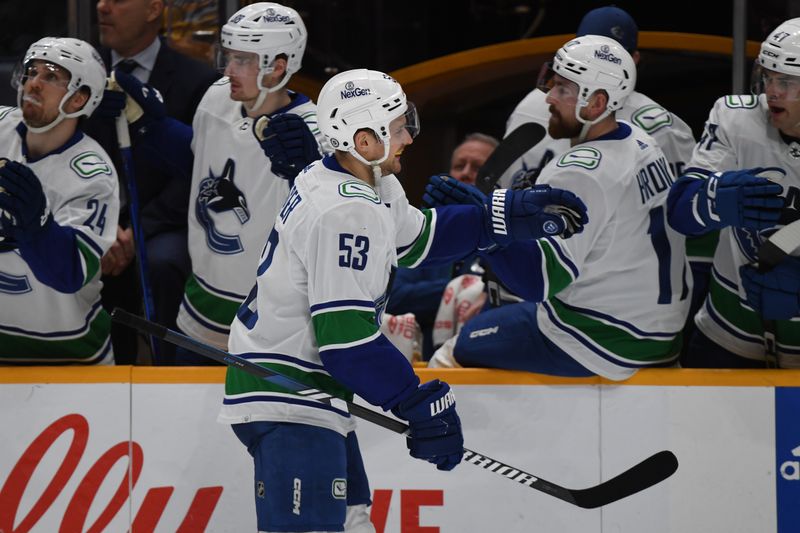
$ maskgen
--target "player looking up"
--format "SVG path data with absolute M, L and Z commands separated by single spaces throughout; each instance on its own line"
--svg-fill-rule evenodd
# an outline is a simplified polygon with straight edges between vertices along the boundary
M 591 220 L 584 232 L 568 240 L 554 237 L 515 243 L 506 248 L 481 254 L 498 276 L 516 294 L 527 300 L 477 315 L 462 328 L 452 354 L 444 352 L 448 343 L 433 357 L 445 365 L 480 366 L 515 369 L 566 376 L 600 375 L 614 380 L 626 379 L 639 368 L 675 364 L 681 347 L 681 331 L 689 309 L 690 278 L 684 252 L 684 238 L 666 226 L 666 197 L 673 178 L 663 152 L 646 132 L 616 119 L 615 112 L 622 107 L 635 86 L 636 70 L 632 57 L 618 42 L 607 37 L 588 35 L 567 42 L 556 52 L 546 100 L 551 109 L 547 132 L 555 139 L 570 139 L 571 148 L 544 167 L 537 182 L 573 191 L 586 201 Z M 449 202 L 480 195 L 475 188 L 433 178 L 426 191 L 431 201 Z
M 410 205 L 395 174 L 401 170 L 402 155 L 420 129 L 416 111 L 395 79 L 381 72 L 359 69 L 337 74 L 323 86 L 318 101 L 319 127 L 336 152 L 304 168 L 280 210 L 257 265 L 257 280 L 232 325 L 228 350 L 254 362 L 286 372 L 315 387 L 351 398 L 354 393 L 410 423 L 408 444 L 411 456 L 432 462 L 441 470 L 451 470 L 462 460 L 463 440 L 454 397 L 448 385 L 437 380 L 420 385 L 408 361 L 379 331 L 392 271 L 399 267 L 457 260 L 476 249 L 507 245 L 513 239 L 579 230 L 586 219 L 580 200 L 570 193 L 547 188 L 503 194 L 504 205 L 458 206 L 422 211 Z M 260 531 L 374 532 L 367 509 L 370 493 L 356 438 L 354 420 L 343 410 L 289 394 L 263 380 L 229 366 L 226 378 L 226 393 L 218 421 L 229 424 L 254 458 L 258 525 Z M 292 501 L 299 482 L 302 486 L 302 508 L 296 511 Z
M 115 239 L 119 206 L 116 172 L 106 152 L 80 129 L 80 117 L 89 116 L 100 102 L 106 82 L 105 69 L 98 53 L 86 42 L 70 38 L 44 37 L 30 46 L 13 78 L 18 94 L 18 108 L 0 108 L 0 288 L 0 361 L 25 364 L 84 363 L 114 364 L 110 336 L 110 318 L 100 305 L 100 259 Z
M 770 272 L 760 273 L 757 269 L 760 245 L 780 226 L 781 207 L 797 210 L 800 193 L 800 75 L 795 65 L 800 61 L 800 17 L 780 24 L 762 44 L 753 77 L 755 94 L 725 96 L 718 99 L 710 112 L 703 136 L 694 151 L 689 167 L 670 192 L 669 213 L 671 226 L 688 235 L 696 235 L 720 229 L 720 240 L 714 259 L 709 294 L 695 318 L 697 328 L 682 365 L 704 367 L 762 367 L 766 364 L 800 368 L 800 323 L 793 319 L 800 315 L 800 259 L 789 257 Z M 763 320 L 775 320 L 775 339 L 766 334 Z M 778 183 L 757 176 L 765 169 Z

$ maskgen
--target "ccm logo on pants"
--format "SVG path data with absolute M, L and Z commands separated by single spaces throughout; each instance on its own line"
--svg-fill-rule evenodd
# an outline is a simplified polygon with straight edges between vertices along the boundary
M 493 326 L 495 327 L 486 328 L 474 331 L 469 334 L 469 338 L 476 338 L 494 334 L 498 332 L 500 326 Z

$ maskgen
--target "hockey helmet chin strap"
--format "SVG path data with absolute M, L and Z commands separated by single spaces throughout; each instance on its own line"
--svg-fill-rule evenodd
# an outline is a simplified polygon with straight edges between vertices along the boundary
M 579 102 L 575 109 L 575 117 L 582 125 L 581 131 L 578 137 L 577 143 L 581 143 L 585 141 L 589 131 L 592 126 L 608 117 L 613 111 L 607 104 L 605 111 L 595 119 L 590 121 L 581 117 L 581 112 L 588 104 L 588 100 L 585 102 Z
M 248 112 L 253 110 L 257 110 L 264 102 L 268 94 L 276 92 L 283 88 L 288 83 L 290 76 L 287 71 L 278 84 L 273 87 L 265 87 L 263 84 L 263 80 L 264 76 L 274 73 L 274 59 L 272 64 L 261 72 L 258 80 L 259 94 L 252 107 L 245 106 Z
M 62 110 L 64 105 L 74 93 L 67 93 L 59 104 L 59 114 L 53 121 L 46 125 L 37 127 L 30 125 L 23 117 L 23 121 L 28 130 L 33 133 L 44 133 L 50 130 L 67 118 L 74 118 L 80 116 L 82 109 L 72 113 L 66 113 Z

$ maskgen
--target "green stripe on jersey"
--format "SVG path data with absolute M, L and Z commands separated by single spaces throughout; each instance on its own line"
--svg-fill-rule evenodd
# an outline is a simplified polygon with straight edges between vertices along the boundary
M 294 366 L 277 363 L 257 363 L 260 365 L 306 385 L 311 388 L 315 388 L 332 395 L 349 401 L 353 401 L 353 393 L 335 380 L 331 376 L 321 372 L 305 371 Z M 259 391 L 285 393 L 291 393 L 292 391 L 266 381 L 243 370 L 229 366 L 226 374 L 225 395 L 235 395 Z
M 193 273 L 185 284 L 185 295 L 194 310 L 201 314 L 207 320 L 223 327 L 229 327 L 233 320 L 242 302 L 237 299 L 235 300 L 217 295 L 206 290 L 197 280 Z
M 719 229 L 700 236 L 686 238 L 686 256 L 692 260 L 697 260 L 702 258 L 706 258 L 710 261 L 713 257 L 719 240 Z
M 99 353 L 104 346 L 110 333 L 110 315 L 102 308 L 91 321 L 87 332 L 79 337 L 63 340 L 24 336 L 6 333 L 0 333 L 0 357 L 6 361 L 13 361 L 21 363 L 37 363 L 37 359 L 45 358 L 57 361 L 73 362 L 75 360 L 89 360 Z
M 374 336 L 378 329 L 376 324 L 374 311 L 346 310 L 332 311 L 316 314 L 311 318 L 319 348 L 322 349 L 328 346 L 356 343 Z
M 709 298 L 714 311 L 726 321 L 728 326 L 736 329 L 745 334 L 759 337 L 763 337 L 763 328 L 760 316 L 742 305 L 738 294 L 719 282 L 716 276 L 712 275 L 709 287 Z M 782 347 L 800 349 L 800 322 L 794 322 L 790 320 L 777 320 L 776 325 L 776 340 Z
M 100 267 L 100 258 L 96 255 L 95 251 L 86 244 L 78 237 L 76 237 L 76 241 L 79 251 L 84 258 L 85 266 L 85 277 L 82 285 L 85 285 L 93 279 Z
M 545 274 L 548 285 L 548 292 L 544 299 L 549 299 L 565 288 L 574 280 L 572 271 L 566 267 L 560 259 L 558 253 L 554 248 L 552 243 L 545 239 L 541 239 L 536 242 L 542 251 L 545 259 Z
M 643 338 L 633 335 L 621 327 L 606 323 L 600 320 L 569 309 L 557 299 L 551 299 L 550 303 L 561 321 L 578 330 L 602 348 L 620 358 L 641 363 L 648 362 L 664 361 L 678 356 L 682 343 L 682 336 L 679 332 L 672 340 L 662 340 Z
M 433 211 L 429 209 L 423 209 L 422 212 L 425 217 L 423 228 L 419 236 L 412 246 L 403 253 L 398 259 L 398 265 L 402 267 L 408 267 L 416 265 L 428 248 L 429 241 L 431 237 Z

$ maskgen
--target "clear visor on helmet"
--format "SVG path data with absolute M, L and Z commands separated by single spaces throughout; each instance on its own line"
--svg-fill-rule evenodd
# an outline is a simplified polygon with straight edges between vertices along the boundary
M 239 51 L 218 47 L 216 56 L 216 64 L 218 71 L 226 75 L 240 77 L 250 76 L 254 77 L 257 76 L 259 69 L 259 58 L 257 54 L 253 52 L 249 52 Z
M 389 125 L 390 132 L 390 138 L 395 140 L 402 136 L 406 131 L 413 140 L 419 134 L 420 128 L 420 124 L 418 114 L 416 108 L 413 103 L 409 101 L 407 104 L 407 109 L 404 114 L 392 120 Z
M 48 61 L 34 59 L 29 61 L 24 66 L 21 63 L 16 66 L 12 75 L 11 84 L 13 88 L 20 89 L 29 81 L 35 79 L 42 83 L 46 83 L 55 87 L 66 89 L 71 79 L 71 75 L 69 71 L 62 67 Z
M 754 65 L 751 77 L 751 91 L 757 95 L 762 93 L 766 94 L 768 100 L 796 101 L 800 100 L 800 76 L 795 76 L 767 69 L 756 62 Z
M 537 83 L 537 87 L 547 95 L 560 101 L 577 100 L 579 89 L 576 83 L 559 75 L 553 70 L 551 61 L 543 65 Z

